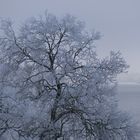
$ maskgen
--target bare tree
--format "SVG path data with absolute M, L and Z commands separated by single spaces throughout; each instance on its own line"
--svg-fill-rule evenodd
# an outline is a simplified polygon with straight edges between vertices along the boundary
M 46 13 L 45 16 L 38 18 L 32 18 L 25 23 L 19 30 L 19 32 L 15 32 L 10 21 L 5 20 L 1 22 L 0 53 L 0 59 L 1 63 L 0 70 L 1 75 L 0 79 L 1 93 L 0 108 L 1 114 L 0 121 L 0 134 L 3 135 L 8 133 L 13 139 L 50 140 L 65 140 L 69 139 L 80 140 L 84 139 L 91 140 L 131 140 L 135 139 L 136 129 L 130 118 L 122 112 L 118 111 L 116 102 L 115 101 L 115 94 L 116 76 L 126 70 L 127 66 L 124 60 L 121 56 L 120 52 L 111 52 L 109 57 L 103 59 L 99 59 L 96 54 L 95 47 L 95 41 L 100 38 L 100 34 L 97 32 L 90 33 L 86 31 L 83 23 L 72 16 L 68 15 L 61 19 L 57 18 L 53 15 Z

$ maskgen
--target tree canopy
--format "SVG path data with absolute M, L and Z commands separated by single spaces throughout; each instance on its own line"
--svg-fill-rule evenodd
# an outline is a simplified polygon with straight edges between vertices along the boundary
M 71 140 L 69 139 L 78 140 L 133 140 L 136 136 L 137 128 L 129 116 L 129 115 L 118 110 L 115 97 L 116 91 L 116 79 L 117 75 L 125 71 L 128 67 L 120 52 L 114 52 L 112 51 L 108 57 L 102 59 L 97 56 L 95 46 L 95 42 L 100 39 L 100 32 L 90 32 L 86 31 L 84 23 L 79 21 L 73 16 L 67 15 L 60 19 L 53 15 L 48 13 L 43 16 L 38 18 L 32 18 L 22 25 L 18 31 L 14 31 L 12 22 L 8 20 L 1 20 L 0 45 L 0 97 L 0 137 L 8 136 L 12 139 L 19 140 Z

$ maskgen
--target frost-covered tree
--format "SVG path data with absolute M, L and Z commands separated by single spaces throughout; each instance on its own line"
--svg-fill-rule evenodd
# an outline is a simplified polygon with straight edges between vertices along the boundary
M 116 76 L 126 70 L 127 66 L 124 60 L 121 56 L 120 52 L 111 52 L 109 57 L 103 59 L 99 59 L 95 50 L 95 41 L 100 38 L 100 34 L 97 32 L 88 33 L 85 29 L 84 24 L 72 16 L 68 15 L 61 19 L 59 19 L 53 15 L 47 13 L 45 16 L 38 18 L 32 18 L 20 27 L 19 31 L 15 32 L 10 21 L 6 20 L 1 21 L 0 44 L 0 96 L 0 136 L 8 136 L 14 140 L 24 139 L 33 140 L 86 140 L 131 140 L 135 139 L 136 133 L 136 127 L 128 116 L 124 113 L 118 111 L 115 96 Z

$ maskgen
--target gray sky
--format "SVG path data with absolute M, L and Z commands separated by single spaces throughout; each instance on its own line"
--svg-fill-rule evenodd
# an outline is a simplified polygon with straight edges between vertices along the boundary
M 37 16 L 44 13 L 46 9 L 51 13 L 56 14 L 54 15 L 62 16 L 67 13 L 71 14 L 86 22 L 87 27 L 90 29 L 94 29 L 102 33 L 103 37 L 97 44 L 97 50 L 100 55 L 107 55 L 110 50 L 120 50 L 127 61 L 131 68 L 129 69 L 130 73 L 140 73 L 140 0 L 0 0 L 0 16 L 5 18 L 9 17 L 13 19 L 13 21 L 20 24 L 29 17 L 33 16 Z

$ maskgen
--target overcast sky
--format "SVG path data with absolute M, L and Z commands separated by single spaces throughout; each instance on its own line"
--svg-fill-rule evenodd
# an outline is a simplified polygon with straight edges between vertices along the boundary
M 44 13 L 46 9 L 51 13 L 56 14 L 54 15 L 62 16 L 67 13 L 71 14 L 86 22 L 87 27 L 90 29 L 94 29 L 101 32 L 103 36 L 101 40 L 97 44 L 97 50 L 100 55 L 108 55 L 110 50 L 120 50 L 130 66 L 130 73 L 140 73 L 140 0 L 0 0 L 0 17 L 7 18 L 11 18 L 15 22 L 20 24 L 26 19 L 32 16 L 37 16 Z

